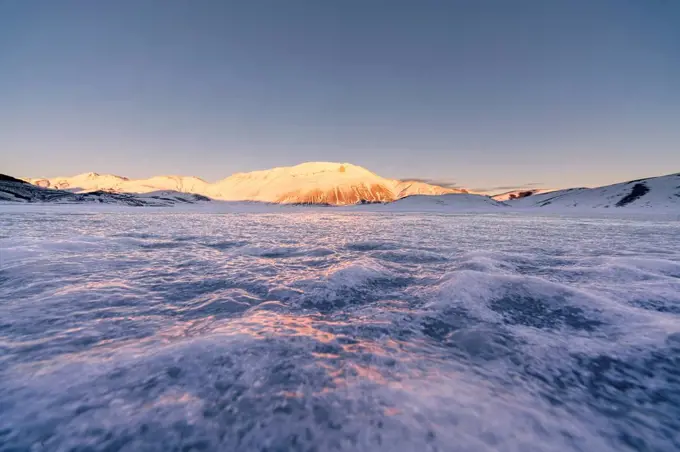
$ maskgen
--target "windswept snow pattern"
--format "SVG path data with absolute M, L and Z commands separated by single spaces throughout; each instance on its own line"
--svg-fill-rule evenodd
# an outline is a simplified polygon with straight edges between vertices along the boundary
M 498 215 L 387 214 L 329 211 L 264 214 L 229 214 L 141 212 L 73 213 L 11 211 L 0 216 L 0 450 L 101 451 L 569 451 L 680 450 L 680 225 L 678 221 Z

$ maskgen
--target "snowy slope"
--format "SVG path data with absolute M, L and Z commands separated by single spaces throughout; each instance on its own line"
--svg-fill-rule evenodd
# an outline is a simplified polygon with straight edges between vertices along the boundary
M 465 192 L 464 190 L 441 187 L 416 181 L 402 181 L 384 178 L 358 166 L 346 163 L 312 162 L 289 167 L 283 167 L 246 173 L 238 173 L 212 184 L 196 177 L 162 176 L 141 180 L 135 180 L 108 174 L 87 173 L 69 178 L 37 179 L 25 179 L 31 183 L 44 187 L 80 192 L 100 190 L 122 193 L 146 193 L 161 190 L 172 190 L 203 195 L 214 199 L 230 201 L 254 201 L 293 204 L 316 204 L 347 205 L 365 202 L 387 202 L 415 194 L 427 194 L 434 195 Z
M 418 181 L 406 180 L 402 181 L 396 180 L 394 181 L 393 191 L 398 199 L 414 195 L 439 195 L 453 193 L 468 193 L 467 189 L 447 188 Z
M 509 205 L 514 207 L 529 208 L 540 207 L 554 210 L 565 209 L 590 209 L 594 208 L 609 209 L 630 209 L 670 211 L 680 211 L 680 173 L 637 180 L 594 188 L 578 188 L 555 191 L 507 201 Z
M 557 190 L 553 189 L 536 188 L 534 189 L 527 189 L 515 190 L 493 195 L 492 194 L 491 198 L 497 201 L 505 201 L 537 195 L 538 194 L 552 192 Z
M 193 204 L 210 200 L 209 198 L 196 194 L 181 193 L 176 191 L 167 191 L 142 194 L 118 193 L 98 190 L 85 193 L 74 193 L 70 191 L 55 189 L 49 189 L 38 186 L 4 175 L 0 175 L 0 202 L 19 203 L 49 203 L 72 204 L 89 203 L 123 205 L 130 206 L 143 206 L 164 207 L 182 204 Z
M 432 196 L 420 195 L 413 195 L 393 202 L 388 204 L 375 204 L 359 206 L 352 209 L 359 209 L 365 211 L 388 212 L 436 212 L 440 213 L 463 212 L 478 212 L 489 211 L 493 212 L 506 211 L 510 210 L 506 204 L 501 202 L 496 201 L 487 196 L 472 194 L 457 193 Z

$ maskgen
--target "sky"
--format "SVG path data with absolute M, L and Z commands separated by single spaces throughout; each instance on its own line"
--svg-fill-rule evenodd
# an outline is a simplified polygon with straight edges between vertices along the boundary
M 415 178 L 471 188 L 491 190 L 526 186 L 561 187 L 590 186 L 680 171 L 680 0 L 264 0 L 230 1 L 123 0 L 109 1 L 0 0 L 0 172 L 22 177 L 68 176 L 91 171 L 137 178 L 163 174 L 195 175 L 212 182 L 237 172 L 315 161 L 351 162 L 392 178 Z

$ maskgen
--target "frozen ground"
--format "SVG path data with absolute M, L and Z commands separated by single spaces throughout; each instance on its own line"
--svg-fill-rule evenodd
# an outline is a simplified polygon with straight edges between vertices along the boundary
M 216 214 L 133 209 L 89 211 L 61 208 L 7 209 L 0 212 L 0 450 L 101 451 L 190 450 L 287 451 L 450 451 L 679 450 L 680 438 L 680 223 L 673 219 L 557 217 L 522 215 L 383 214 L 318 209 Z

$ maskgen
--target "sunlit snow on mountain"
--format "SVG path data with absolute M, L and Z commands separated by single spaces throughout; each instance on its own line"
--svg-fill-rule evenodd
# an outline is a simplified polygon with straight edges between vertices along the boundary
M 477 211 L 491 206 L 506 207 L 523 210 L 537 208 L 550 211 L 563 210 L 621 209 L 653 212 L 680 213 L 680 173 L 623 182 L 606 186 L 590 188 L 583 187 L 564 189 L 531 188 L 500 193 L 490 197 L 463 189 L 433 185 L 417 180 L 400 180 L 384 178 L 362 167 L 347 163 L 310 162 L 293 166 L 235 174 L 212 184 L 196 177 L 176 176 L 160 176 L 142 180 L 135 180 L 108 174 L 87 173 L 71 177 L 24 179 L 37 187 L 81 194 L 96 193 L 110 193 L 130 195 L 139 201 L 128 201 L 107 197 L 102 202 L 134 205 L 150 205 L 149 196 L 161 196 L 191 203 L 207 198 L 220 201 L 307 205 L 350 206 L 359 204 L 400 203 L 396 210 L 420 208 L 431 212 L 437 204 L 442 205 L 444 211 Z M 36 201 L 54 200 L 55 196 L 45 193 L 27 197 L 3 196 L 3 180 L 0 176 L 0 201 Z M 196 195 L 200 198 L 187 198 L 181 193 Z M 451 194 L 466 195 L 452 198 Z
M 197 177 L 173 176 L 162 176 L 141 180 L 132 180 L 124 177 L 107 174 L 87 173 L 71 177 L 60 177 L 49 179 L 26 179 L 31 183 L 46 188 L 54 188 L 79 192 L 98 190 L 133 193 L 144 193 L 162 190 L 171 190 L 198 194 L 225 201 L 255 201 L 276 203 L 348 205 L 364 202 L 389 202 L 412 195 L 434 195 L 466 192 L 462 189 L 441 187 L 417 181 L 405 181 L 383 178 L 361 167 L 347 163 L 311 162 L 289 167 L 282 167 L 246 173 L 238 173 L 214 183 L 209 183 Z

